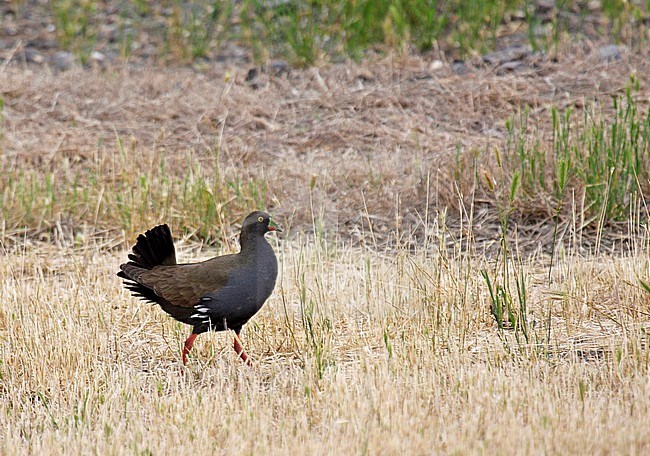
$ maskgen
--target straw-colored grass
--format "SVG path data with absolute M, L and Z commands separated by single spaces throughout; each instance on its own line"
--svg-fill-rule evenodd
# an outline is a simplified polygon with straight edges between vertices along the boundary
M 243 331 L 245 343 L 255 362 L 253 369 L 243 365 L 231 349 L 231 334 L 202 334 L 186 370 L 179 361 L 181 345 L 188 331 L 154 306 L 134 300 L 121 287 L 115 272 L 126 252 L 101 253 L 93 246 L 72 250 L 44 246 L 4 257 L 0 264 L 2 313 L 0 317 L 1 441 L 3 454 L 166 454 L 173 448 L 189 453 L 308 454 L 398 454 L 475 453 L 508 454 L 536 453 L 643 454 L 650 448 L 647 420 L 650 405 L 649 360 L 646 332 L 650 302 L 637 285 L 637 276 L 649 274 L 646 258 L 585 260 L 567 257 L 555 268 L 551 283 L 533 263 L 520 266 L 527 278 L 530 318 L 536 321 L 535 334 L 546 338 L 546 317 L 550 317 L 550 339 L 538 344 L 518 344 L 509 330 L 498 331 L 489 311 L 489 296 L 479 269 L 486 267 L 482 260 L 439 249 L 434 238 L 417 252 L 398 251 L 388 254 L 302 240 L 274 242 L 282 265 L 278 285 L 267 305 Z M 181 260 L 198 259 L 215 253 L 180 247 Z
M 615 116 L 612 95 L 637 108 L 640 121 L 648 118 L 650 60 L 647 49 L 622 49 L 621 61 L 602 61 L 595 43 L 576 44 L 552 61 L 530 54 L 520 72 L 504 73 L 468 62 L 467 73 L 457 74 L 449 64 L 420 56 L 388 57 L 380 61 L 297 70 L 277 75 L 261 72 L 254 84 L 246 79 L 249 68 L 223 65 L 199 73 L 191 69 L 117 68 L 51 73 L 19 62 L 0 65 L 0 326 L 0 454 L 168 454 L 172 452 L 232 454 L 648 454 L 650 296 L 640 283 L 650 281 L 646 159 L 622 189 L 622 223 L 586 200 L 588 186 L 565 168 L 516 161 L 517 156 L 538 158 L 553 151 L 553 114 L 573 109 L 572 126 L 596 112 L 606 135 Z M 187 369 L 180 362 L 181 345 L 190 331 L 155 307 L 131 298 L 115 275 L 137 233 L 157 223 L 169 222 L 178 240 L 180 261 L 191 261 L 235 250 L 235 223 L 256 206 L 270 210 L 286 230 L 272 240 L 282 266 L 279 281 L 265 308 L 243 329 L 242 338 L 255 366 L 245 367 L 231 348 L 232 334 L 204 334 L 198 338 Z M 566 145 L 582 152 L 581 129 L 575 129 Z M 647 140 L 639 141 L 638 153 L 647 158 Z M 622 122 L 622 138 L 634 122 Z
M 254 85 L 246 80 L 247 67 L 223 65 L 200 74 L 190 69 L 112 68 L 104 72 L 73 70 L 59 75 L 11 65 L 0 69 L 3 82 L 0 95 L 5 105 L 1 120 L 0 206 L 9 234 L 25 226 L 29 232 L 51 229 L 59 215 L 75 227 L 86 226 L 132 234 L 152 224 L 171 220 L 211 241 L 223 235 L 221 228 L 240 220 L 252 206 L 268 209 L 293 228 L 310 227 L 312 206 L 327 226 L 345 236 L 358 237 L 356 230 L 371 223 L 377 238 L 397 229 L 413 230 L 428 210 L 458 214 L 459 206 L 479 203 L 485 217 L 474 231 L 482 239 L 492 239 L 499 224 L 493 205 L 500 193 L 509 194 L 511 174 L 521 169 L 521 188 L 512 209 L 519 225 L 537 225 L 539 238 L 529 240 L 533 249 L 553 243 L 553 218 L 561 207 L 560 222 L 571 222 L 574 215 L 592 222 L 601 208 L 583 195 L 607 188 L 603 171 L 590 180 L 580 175 L 581 166 L 568 170 L 568 188 L 556 184 L 560 158 L 554 151 L 552 113 L 573 111 L 568 147 L 578 146 L 580 153 L 568 156 L 574 162 L 585 163 L 586 140 L 577 140 L 589 126 L 579 128 L 584 117 L 604 122 L 606 134 L 615 116 L 611 97 L 624 98 L 632 85 L 631 97 L 642 120 L 647 118 L 650 87 L 643 75 L 650 74 L 649 51 L 624 51 L 619 62 L 600 61 L 596 44 L 575 45 L 554 62 L 529 55 L 521 72 L 501 74 L 484 65 L 468 66 L 467 73 L 457 75 L 449 65 L 420 56 L 389 57 L 380 61 L 297 70 L 278 75 L 261 73 Z M 642 171 L 631 178 L 624 180 L 639 194 L 649 187 Z M 498 150 L 508 162 L 503 171 L 496 166 Z M 547 173 L 545 186 L 530 184 Z M 498 185 L 496 193 L 485 183 L 494 180 Z M 521 159 L 516 145 L 527 148 Z M 526 162 L 525 158 L 535 159 L 538 169 Z M 315 175 L 316 185 L 310 192 L 309 185 Z M 624 134 L 630 122 L 621 122 Z

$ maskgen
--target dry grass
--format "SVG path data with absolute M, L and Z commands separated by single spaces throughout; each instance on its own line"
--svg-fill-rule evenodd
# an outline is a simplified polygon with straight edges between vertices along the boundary
M 405 229 L 413 229 L 427 211 L 451 209 L 453 218 L 464 203 L 488 201 L 493 197 L 481 182 L 474 181 L 473 159 L 477 157 L 479 176 L 494 169 L 494 148 L 503 148 L 507 138 L 505 122 L 527 106 L 531 106 L 530 133 L 540 134 L 542 141 L 551 139 L 550 107 L 580 111 L 596 103 L 606 116 L 614 95 L 622 95 L 635 73 L 640 83 L 635 95 L 641 112 L 647 110 L 649 88 L 643 74 L 650 74 L 648 51 L 623 52 L 621 61 L 607 63 L 599 60 L 597 46 L 583 43 L 558 55 L 555 62 L 532 55 L 527 58 L 521 71 L 503 74 L 490 67 L 468 66 L 467 74 L 455 74 L 449 65 L 436 66 L 427 58 L 413 56 L 395 57 L 360 65 L 344 64 L 274 75 L 263 73 L 252 83 L 245 81 L 247 68 L 219 66 L 198 74 L 190 69 L 126 69 L 95 73 L 81 70 L 57 74 L 10 66 L 3 68 L 1 95 L 5 102 L 2 169 L 24 168 L 57 173 L 59 187 L 69 186 L 95 169 L 100 176 L 120 176 L 129 184 L 142 176 L 155 175 L 156 159 L 164 156 L 173 175 L 184 177 L 191 163 L 202 163 L 205 177 L 215 173 L 215 156 L 224 175 L 265 182 L 268 189 L 264 206 L 283 218 L 283 223 L 305 230 L 311 225 L 310 203 L 330 227 L 353 237 L 368 211 L 377 234 L 396 229 L 395 200 L 400 200 L 398 219 Z M 168 217 L 162 210 L 151 210 L 148 217 L 126 228 L 132 232 Z M 496 219 L 494 210 L 476 234 L 485 239 L 492 238 Z M 547 209 L 556 205 L 544 200 L 531 202 L 543 215 L 533 222 L 550 225 Z M 122 225 L 113 209 L 98 219 L 106 230 Z M 86 212 L 91 215 L 104 203 L 97 194 Z M 129 161 L 120 160 L 118 137 L 127 148 Z M 313 195 L 307 190 L 311 176 L 318 176 Z M 238 209 L 228 222 L 235 222 L 242 215 Z M 45 222 L 54 224 L 54 217 L 47 216 Z M 113 178 L 104 183 L 110 191 Z M 74 224 L 87 221 L 80 215 Z
M 0 148 L 2 218 L 0 231 L 0 454 L 164 454 L 170 451 L 269 454 L 409 454 L 452 453 L 645 454 L 648 450 L 650 300 L 637 281 L 650 277 L 648 237 L 641 196 L 622 239 L 613 238 L 609 251 L 620 256 L 577 254 L 584 245 L 598 245 L 604 233 L 582 230 L 578 204 L 566 204 L 571 223 L 561 227 L 551 273 L 542 247 L 522 261 L 516 251 L 526 244 L 549 247 L 554 227 L 547 214 L 532 220 L 512 219 L 504 260 L 497 211 L 479 178 L 494 169 L 494 150 L 506 142 L 505 121 L 530 105 L 530 132 L 550 140 L 550 107 L 586 109 L 593 100 L 606 117 L 611 95 L 622 94 L 635 73 L 640 84 L 634 95 L 641 111 L 648 112 L 648 50 L 624 53 L 620 62 L 600 62 L 596 48 L 584 43 L 550 61 L 529 57 L 522 72 L 500 74 L 491 68 L 471 66 L 464 76 L 421 57 L 398 57 L 361 65 L 345 64 L 275 75 L 262 73 L 254 86 L 245 80 L 247 68 L 217 68 L 200 73 L 185 69 L 134 69 L 51 73 L 11 64 L 0 67 L 0 95 L 4 102 Z M 233 223 L 257 204 L 270 208 L 287 230 L 277 244 L 282 276 L 267 305 L 243 331 L 245 345 L 257 364 L 251 370 L 238 361 L 225 334 L 201 335 L 187 371 L 180 368 L 180 349 L 188 331 L 155 307 L 133 300 L 114 275 L 136 233 L 165 220 L 180 238 L 180 260 L 189 261 L 215 254 L 195 239 L 220 240 L 220 252 L 234 249 Z M 490 312 L 491 298 L 482 270 L 517 304 L 512 278 L 523 277 L 527 342 L 520 327 L 500 330 Z M 534 200 L 533 210 L 543 213 L 549 202 Z
M 550 310 L 551 340 L 540 345 L 517 344 L 511 331 L 498 332 L 489 312 L 488 293 L 478 271 L 487 264 L 454 251 L 439 248 L 444 227 L 421 250 L 386 254 L 338 245 L 315 246 L 310 240 L 278 241 L 281 277 L 270 302 L 242 334 L 256 364 L 252 370 L 241 364 L 230 347 L 230 335 L 201 335 L 185 375 L 178 357 L 187 329 L 167 318 L 158 308 L 132 300 L 113 275 L 124 254 L 99 253 L 93 244 L 74 250 L 44 247 L 5 257 L 0 266 L 2 274 L 0 328 L 2 452 L 6 454 L 121 453 L 158 454 L 180 447 L 186 452 L 305 454 L 551 453 L 642 454 L 650 448 L 647 426 L 649 400 L 647 335 L 650 302 L 636 284 L 637 275 L 648 276 L 648 264 L 645 258 L 586 260 L 568 257 L 556 268 L 551 285 L 535 263 L 520 266 L 527 278 L 531 318 L 537 321 L 536 335 L 545 338 L 545 320 Z M 180 248 L 182 260 L 213 254 L 186 244 Z

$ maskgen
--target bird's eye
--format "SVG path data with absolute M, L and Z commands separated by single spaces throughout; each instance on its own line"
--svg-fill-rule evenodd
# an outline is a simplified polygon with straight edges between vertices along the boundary
M 263 222 L 264 218 L 261 216 L 258 217 L 258 222 Z

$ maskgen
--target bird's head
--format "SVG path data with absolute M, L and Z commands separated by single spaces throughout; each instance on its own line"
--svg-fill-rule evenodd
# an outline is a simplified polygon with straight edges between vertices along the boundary
M 244 220 L 242 227 L 242 232 L 254 232 L 262 234 L 262 235 L 270 231 L 276 231 L 280 232 L 282 231 L 278 226 L 266 212 L 256 211 L 249 214 Z

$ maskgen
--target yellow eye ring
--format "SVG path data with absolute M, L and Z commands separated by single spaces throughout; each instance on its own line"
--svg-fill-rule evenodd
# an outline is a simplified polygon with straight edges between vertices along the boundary
M 258 217 L 258 222 L 263 222 L 264 220 L 265 219 L 261 216 Z

